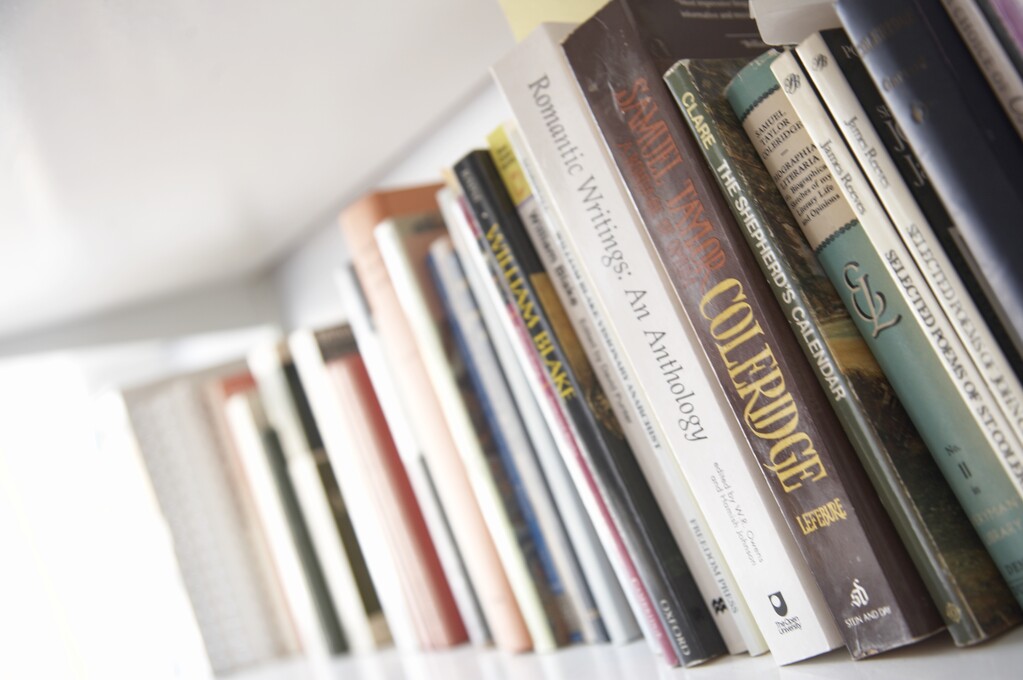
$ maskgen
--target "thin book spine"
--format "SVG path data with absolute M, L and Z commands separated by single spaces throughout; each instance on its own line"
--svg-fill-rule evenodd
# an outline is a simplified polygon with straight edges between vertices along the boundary
M 678 548 L 664 543 L 664 537 L 671 535 L 629 448 L 598 384 L 589 369 L 577 340 L 517 215 L 487 152 L 471 152 L 456 165 L 456 172 L 466 196 L 485 231 L 496 268 L 504 273 L 509 296 L 516 300 L 554 382 L 555 390 L 571 412 L 574 426 L 586 445 L 587 451 L 609 503 L 615 506 L 614 514 L 635 560 L 637 570 L 656 605 L 656 615 L 668 633 L 667 638 L 676 663 L 691 666 L 727 651 Z
M 452 343 L 444 336 L 449 330 L 443 318 L 443 307 L 429 276 L 425 245 L 443 234 L 443 224 L 438 214 L 435 219 L 398 223 L 392 219 L 381 224 L 374 230 L 375 239 L 420 353 L 428 376 L 454 440 L 456 449 L 530 635 L 534 651 L 549 651 L 567 642 L 563 628 L 545 598 L 543 584 L 535 581 L 531 574 L 528 556 L 533 550 L 532 542 L 525 534 L 520 537 L 515 525 L 518 513 L 514 499 L 502 494 L 503 480 L 495 476 L 488 459 L 495 449 L 492 433 L 476 409 L 478 396 L 472 394 Z
M 576 215 L 578 221 L 560 219 L 555 208 L 561 204 L 549 194 L 541 200 L 541 182 L 522 135 L 511 125 L 506 135 L 502 130 L 491 135 L 491 154 L 545 269 L 556 274 L 551 277 L 563 305 L 571 315 L 576 331 L 606 393 L 626 438 L 709 609 L 715 613 L 715 622 L 732 655 L 746 651 L 752 646 L 753 653 L 763 653 L 767 648 L 707 527 L 707 523 L 678 464 L 676 448 L 692 444 L 679 438 L 668 440 L 622 344 L 613 315 L 605 306 L 608 295 L 613 303 L 629 299 L 615 284 L 625 278 L 607 275 L 618 260 L 601 245 L 582 250 L 571 227 L 586 225 L 584 208 Z M 590 162 L 598 162 L 602 157 L 595 140 L 573 135 L 577 145 L 591 144 Z M 589 192 L 590 201 L 603 202 L 606 211 L 612 197 L 600 191 Z M 627 211 L 623 203 L 616 222 L 620 226 Z M 615 309 L 620 314 L 635 314 L 627 305 Z M 576 109 L 585 128 L 590 128 L 581 108 Z M 638 351 L 650 351 L 649 338 Z M 561 120 L 569 124 L 566 111 L 562 108 Z M 656 281 L 657 268 L 649 270 Z M 594 268 L 607 261 L 609 267 Z M 561 200 L 571 200 L 571 196 L 561 196 Z M 573 132 L 584 132 L 573 125 Z
M 420 513 L 429 535 L 427 543 L 432 544 L 440 563 L 446 585 L 450 590 L 470 642 L 476 645 L 490 643 L 490 633 L 461 555 L 439 499 L 421 448 L 402 410 L 403 406 L 395 386 L 393 376 L 380 346 L 380 339 L 353 268 L 349 265 L 336 273 L 336 279 L 343 306 L 389 431 L 392 437 Z
M 468 216 L 452 190 L 447 188 L 438 193 L 438 200 L 456 250 L 476 299 L 480 301 L 480 310 L 516 399 L 517 404 L 526 422 L 540 462 L 567 530 L 582 572 L 579 587 L 579 610 L 590 614 L 582 619 L 585 632 L 587 618 L 593 623 L 592 640 L 622 643 L 638 637 L 639 630 L 601 542 L 587 513 L 585 505 L 560 452 L 553 430 L 559 423 L 545 400 L 536 397 L 543 394 L 542 383 L 537 384 L 535 372 L 529 371 L 529 359 L 518 340 L 519 334 L 514 323 L 517 318 L 503 300 L 496 280 L 490 274 L 484 253 L 477 247 Z
M 653 6 L 613 0 L 565 41 L 565 50 L 596 121 L 639 210 L 675 289 L 755 454 L 772 491 L 854 658 L 861 658 L 909 644 L 938 631 L 940 618 L 826 397 L 727 206 L 662 78 L 663 71 L 718 38 L 706 23 L 691 25 L 671 15 L 674 3 L 660 4 L 667 18 L 654 13 Z M 723 17 L 733 17 L 726 4 L 719 4 Z
M 1004 575 L 1007 561 L 1019 559 L 1019 554 L 1004 552 L 1012 541 L 991 540 L 1023 515 L 1021 504 L 1007 475 L 993 456 L 977 454 L 989 446 L 985 431 L 978 424 L 939 352 L 934 352 L 926 327 L 917 323 L 913 308 L 920 294 L 905 302 L 899 280 L 870 242 L 851 207 L 843 198 L 817 150 L 770 69 L 773 56 L 768 54 L 745 69 L 729 88 L 729 99 L 747 129 L 760 127 L 786 142 L 760 154 L 794 213 L 812 248 L 840 294 L 867 345 L 871 349 L 971 521 Z M 798 202 L 789 194 L 802 184 L 816 189 Z M 802 172 L 791 173 L 802 158 Z
M 545 610 L 554 627 L 561 627 L 570 642 L 581 640 L 577 618 L 568 601 L 551 545 L 554 540 L 564 540 L 563 532 L 536 461 L 531 442 L 512 399 L 477 307 L 449 238 L 445 236 L 431 244 L 428 262 L 473 390 L 492 435 L 497 456 L 489 454 L 495 481 L 500 487 L 532 577 L 545 601 Z M 535 502 L 538 497 L 545 505 Z
M 849 315 L 843 303 L 796 224 L 791 213 L 724 95 L 727 84 L 747 62 L 743 60 L 683 60 L 665 76 L 693 132 L 700 136 L 702 150 L 745 236 L 817 375 L 907 548 L 959 644 L 981 641 L 1001 631 L 1018 618 L 1011 597 L 955 497 Z M 1011 602 L 996 605 L 1000 593 Z
M 1005 416 L 1008 431 L 1018 444 L 1023 440 L 1023 387 L 950 259 L 937 240 L 933 230 L 916 204 L 866 117 L 862 107 L 844 82 L 835 64 L 836 60 L 819 34 L 814 34 L 797 48 L 797 53 L 804 64 L 810 64 L 807 72 L 825 106 L 829 108 L 841 133 L 877 195 L 921 275 L 933 292 L 939 307 L 948 318 L 999 408 Z

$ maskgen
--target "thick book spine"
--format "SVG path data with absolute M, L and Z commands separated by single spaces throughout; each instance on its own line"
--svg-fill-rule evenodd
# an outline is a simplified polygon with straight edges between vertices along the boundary
M 934 293 L 941 310 L 946 314 L 1008 423 L 1008 429 L 1018 444 L 1023 438 L 1023 387 L 969 292 L 895 168 L 865 116 L 865 113 L 834 65 L 834 56 L 817 33 L 798 46 L 797 53 L 804 63 L 812 66 L 808 71 L 824 103 L 831 111 L 841 132 L 870 182 L 916 265 Z
M 870 241 L 814 145 L 770 69 L 771 57 L 752 63 L 729 89 L 729 97 L 747 129 L 762 127 L 765 135 L 785 142 L 767 146 L 768 153 L 760 152 L 824 268 L 840 293 L 857 327 L 878 361 L 984 543 L 1004 575 L 1019 555 L 1005 549 L 1013 542 L 999 535 L 1019 521 L 1023 508 L 1007 475 L 992 455 L 977 455 L 989 446 L 987 436 L 960 394 L 953 374 L 947 369 L 941 352 L 935 352 L 926 325 L 917 324 L 914 310 L 924 292 L 918 288 L 906 292 L 913 297 L 905 298 L 898 274 L 894 274 Z M 811 189 L 799 199 L 799 187 Z
M 725 88 L 746 61 L 685 60 L 665 76 L 692 130 L 701 134 L 702 149 L 742 230 L 818 377 L 921 575 L 958 643 L 971 644 L 996 634 L 1018 619 L 1007 588 L 999 586 L 999 575 L 888 381 L 859 334 L 838 294 L 793 220 L 793 216 L 726 99 Z M 996 607 L 980 585 L 991 584 L 1011 602 Z
M 984 281 L 988 300 L 998 312 L 1018 351 L 1023 353 L 1023 269 L 1017 265 L 1023 260 L 1023 242 L 1012 227 L 1023 213 L 1023 196 L 1016 184 L 1023 172 L 1023 144 L 943 10 L 931 4 L 927 7 L 915 0 L 839 0 L 837 7 L 840 18 L 895 117 L 916 152 L 924 169 L 939 191 L 957 227 L 949 237 L 957 241 L 979 280 Z M 1023 468 L 1016 474 L 1017 487 L 1023 490 Z
M 869 175 L 877 173 L 877 179 L 871 180 L 875 187 L 883 188 L 900 181 L 907 188 L 922 216 L 921 224 L 926 223 L 931 231 L 931 239 L 937 239 L 941 250 L 964 285 L 1003 354 L 1017 375 L 1023 372 L 1023 360 L 1006 331 L 996 311 L 987 299 L 982 282 L 978 280 L 953 237 L 955 225 L 931 181 L 890 110 L 844 30 L 832 29 L 819 33 L 833 59 L 822 66 L 821 72 L 834 72 L 836 66 L 851 91 L 852 98 L 847 100 L 856 102 L 865 115 L 854 120 L 852 115 L 842 116 L 841 127 L 849 127 L 857 135 L 875 132 L 882 144 L 870 146 L 879 157 L 885 151 L 898 172 L 885 172 L 882 180 L 872 160 L 865 165 Z M 912 237 L 906 244 L 914 247 Z M 857 123 L 854 128 L 849 123 Z
M 535 194 L 537 174 L 525 170 L 532 162 L 516 129 L 510 137 L 502 132 L 491 136 L 491 155 L 544 268 L 557 274 L 550 279 L 571 321 L 630 447 L 685 561 L 689 567 L 709 609 L 715 612 L 715 622 L 730 652 L 734 655 L 748 650 L 733 610 L 749 613 L 736 599 L 736 589 L 718 548 L 709 537 L 706 524 L 659 423 L 653 413 L 646 393 L 637 380 L 598 290 L 607 281 L 589 274 L 569 228 L 552 211 L 543 209 L 542 203 L 555 207 L 553 196 L 541 202 Z M 590 198 L 610 211 L 606 201 L 613 200 L 595 186 Z M 754 648 L 767 651 L 762 642 L 754 638 Z M 593 146 L 593 159 L 601 159 L 599 147 Z M 518 138 L 520 152 L 516 152 L 512 138 Z M 595 257 L 598 262 L 607 252 L 601 251 Z M 577 135 L 573 135 L 578 145 L 585 142 Z M 747 621 L 748 629 L 756 631 L 752 621 Z M 520 153 L 526 163 L 520 164 Z
M 854 658 L 860 658 L 902 646 L 934 633 L 941 621 L 910 559 L 770 289 L 713 179 L 660 74 L 677 60 L 696 52 L 678 20 L 657 23 L 620 0 L 614 0 L 565 41 L 565 49 L 597 122 L 623 176 L 675 288 L 748 439 Z M 703 28 L 702 39 L 713 40 L 710 28 Z
M 630 449 L 625 442 L 612 412 L 559 302 L 487 152 L 472 152 L 456 165 L 456 173 L 467 198 L 485 232 L 495 267 L 503 273 L 509 295 L 515 302 L 547 368 L 556 393 L 564 403 L 607 500 L 631 554 L 638 573 L 655 604 L 657 618 L 668 633 L 667 640 L 675 661 L 688 667 L 725 653 L 726 648 L 687 566 L 677 548 Z
M 519 318 L 504 301 L 497 280 L 491 276 L 485 253 L 479 249 L 467 212 L 450 187 L 438 193 L 438 203 L 447 223 L 454 247 L 463 266 L 474 295 L 480 302 L 480 310 L 515 396 L 516 403 L 526 421 L 542 467 L 583 572 L 578 595 L 580 612 L 587 612 L 592 624 L 594 640 L 623 643 L 641 635 L 600 537 L 586 510 L 595 504 L 584 501 L 585 483 L 577 486 L 560 451 L 569 449 L 555 433 L 564 434 L 560 430 L 561 422 L 544 394 L 543 375 L 531 370 L 529 346 L 514 322 Z
M 421 355 L 428 375 L 455 443 L 472 489 L 530 634 L 535 651 L 549 651 L 568 642 L 567 633 L 543 579 L 536 581 L 530 567 L 535 547 L 521 520 L 520 511 L 501 470 L 494 435 L 479 410 L 479 395 L 474 393 L 455 344 L 456 340 L 443 317 L 443 306 L 429 275 L 427 253 L 429 244 L 445 232 L 439 213 L 434 219 L 403 222 L 387 221 L 375 228 L 375 238 Z
M 335 274 L 344 310 L 357 344 L 386 425 L 400 461 L 390 460 L 392 468 L 386 478 L 394 494 L 406 508 L 404 527 L 412 535 L 408 541 L 412 550 L 418 550 L 426 555 L 414 558 L 425 570 L 424 578 L 440 600 L 436 605 L 419 602 L 430 611 L 416 618 L 424 621 L 431 613 L 447 617 L 449 626 L 456 628 L 455 640 L 459 638 L 457 621 L 459 617 L 471 643 L 481 645 L 490 642 L 490 634 L 450 526 L 440 502 L 421 448 L 403 411 L 392 373 L 380 345 L 381 340 L 353 269 L 350 265 Z M 431 625 L 420 630 L 424 646 L 433 647 L 448 644 L 441 626 Z M 458 613 L 449 611 L 447 597 L 448 588 Z M 443 573 L 438 573 L 433 558 L 434 552 Z
M 1023 79 L 1017 71 L 1010 57 L 1002 46 L 994 29 L 987 21 L 983 12 L 975 0 L 942 0 L 942 4 L 966 45 L 976 61 L 1017 132 L 1023 135 Z
M 441 237 L 431 245 L 428 262 L 469 380 L 494 443 L 487 452 L 491 469 L 516 532 L 532 578 L 543 596 L 545 611 L 554 629 L 564 628 L 562 636 L 574 642 L 581 639 L 576 615 L 567 600 L 564 585 L 553 555 L 552 542 L 565 540 L 560 522 L 554 513 L 548 490 L 537 465 L 532 445 L 510 394 L 477 307 L 449 238 Z

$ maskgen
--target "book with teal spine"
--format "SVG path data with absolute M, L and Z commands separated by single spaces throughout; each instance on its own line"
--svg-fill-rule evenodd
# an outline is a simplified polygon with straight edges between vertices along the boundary
M 1020 611 L 893 389 L 856 328 L 843 303 L 798 227 L 789 209 L 724 95 L 725 88 L 747 61 L 743 60 L 684 60 L 664 76 L 691 128 L 702 140 L 701 148 L 743 230 L 744 234 L 799 340 L 860 458 L 957 644 L 973 644 L 1005 631 L 1020 621 Z
M 986 434 L 976 421 L 939 355 L 930 350 L 930 341 L 901 292 L 900 283 L 871 242 L 852 209 L 832 183 L 823 186 L 829 171 L 824 167 L 817 150 L 770 68 L 777 55 L 767 54 L 747 66 L 727 89 L 728 98 L 747 132 L 760 126 L 778 143 L 770 142 L 759 153 L 785 197 L 787 187 L 795 190 L 795 200 L 786 197 L 797 221 L 850 312 L 853 320 L 892 385 L 975 529 L 1019 600 L 1023 577 L 1012 573 L 1012 564 L 1021 558 L 1022 540 L 1010 531 L 1023 520 L 1023 506 L 1013 484 L 989 446 Z M 821 188 L 800 198 L 795 188 L 805 179 L 816 179 Z M 802 172 L 792 173 L 800 159 L 804 161 Z

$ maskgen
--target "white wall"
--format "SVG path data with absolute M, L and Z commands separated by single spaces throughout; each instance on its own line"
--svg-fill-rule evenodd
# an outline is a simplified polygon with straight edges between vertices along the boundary
M 273 273 L 282 310 L 282 322 L 287 329 L 333 325 L 342 320 L 343 315 L 332 273 L 348 260 L 336 217 L 332 215 L 279 264 Z M 448 117 L 427 139 L 423 140 L 380 178 L 369 178 L 360 194 L 375 188 L 390 188 L 440 181 L 442 168 L 451 166 L 468 151 L 485 145 L 486 135 L 510 115 L 502 98 L 488 76 L 471 98 L 457 105 Z M 359 196 L 352 196 L 347 203 Z

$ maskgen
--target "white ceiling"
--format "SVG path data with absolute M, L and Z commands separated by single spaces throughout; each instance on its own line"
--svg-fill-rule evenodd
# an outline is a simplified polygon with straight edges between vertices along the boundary
M 488 66 L 513 45 L 497 0 L 151 0 L 0 0 L 0 337 L 76 319 L 187 288 L 234 277 L 268 264 L 381 172 L 484 80 Z

